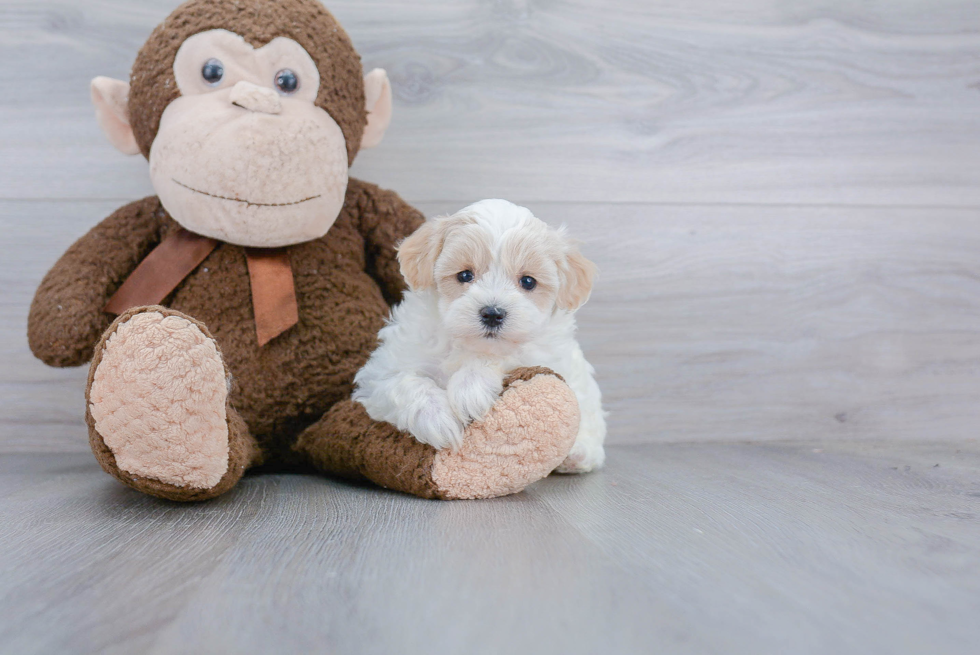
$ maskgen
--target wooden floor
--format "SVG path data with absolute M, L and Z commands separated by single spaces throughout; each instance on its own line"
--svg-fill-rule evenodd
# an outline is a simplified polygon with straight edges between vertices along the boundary
M 177 506 L 138 496 L 101 473 L 87 449 L 82 393 L 86 371 L 45 369 L 26 349 L 25 326 L 30 297 L 45 271 L 72 241 L 123 203 L 152 193 L 144 160 L 115 153 L 97 129 L 86 84 L 96 74 L 126 78 L 137 49 L 178 0 L 0 0 L 0 601 L 0 653 L 103 652 L 561 653 L 980 653 L 980 104 L 980 5 L 974 0 L 663 0 L 327 0 L 363 56 L 365 66 L 388 69 L 395 94 L 394 122 L 380 148 L 360 154 L 352 174 L 395 190 L 430 216 L 483 197 L 503 197 L 525 204 L 548 222 L 567 224 L 602 270 L 593 298 L 580 313 L 581 345 L 595 366 L 611 415 L 608 469 L 582 478 L 549 478 L 517 496 L 490 502 L 434 503 L 302 475 L 253 477 L 225 499 L 199 506 Z
M 976 521 L 980 500 L 980 449 L 937 445 L 803 443 L 759 445 L 668 444 L 613 447 L 607 470 L 584 478 L 552 477 L 516 496 L 492 501 L 434 502 L 302 475 L 257 475 L 217 502 L 189 507 L 151 499 L 117 484 L 83 454 L 9 456 L 0 467 L 0 650 L 6 653 L 126 652 L 203 653 L 775 653 L 976 653 L 980 637 L 980 538 Z

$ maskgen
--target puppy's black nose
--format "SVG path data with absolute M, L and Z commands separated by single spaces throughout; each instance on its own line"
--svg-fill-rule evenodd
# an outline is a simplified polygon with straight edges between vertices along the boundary
M 491 306 L 485 306 L 480 310 L 481 321 L 484 326 L 488 328 L 498 328 L 503 322 L 507 314 L 506 310 L 502 308 Z

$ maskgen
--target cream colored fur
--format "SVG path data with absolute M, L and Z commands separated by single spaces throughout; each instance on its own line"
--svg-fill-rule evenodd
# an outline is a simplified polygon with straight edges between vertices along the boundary
M 282 112 L 282 103 L 278 94 L 271 89 L 242 80 L 235 84 L 230 93 L 229 100 L 232 104 L 251 111 L 274 115 Z
M 150 154 L 150 179 L 164 206 L 177 222 L 193 232 L 243 246 L 276 247 L 317 239 L 329 230 L 340 211 L 346 194 L 348 161 L 344 135 L 332 117 L 314 104 L 320 84 L 318 69 L 308 53 L 297 43 L 282 36 L 255 50 L 243 38 L 225 30 L 211 30 L 185 40 L 178 52 L 173 66 L 181 96 L 166 106 Z M 295 93 L 278 94 L 274 82 L 278 70 L 291 69 L 299 81 Z M 224 73 L 219 83 L 210 85 L 201 76 L 202 65 L 212 59 L 220 60 Z
M 226 421 L 227 388 L 224 367 L 214 342 L 192 323 L 178 316 L 165 317 L 159 312 L 139 313 L 119 326 L 107 341 L 90 389 L 90 409 L 97 430 L 115 457 L 117 465 L 123 471 L 182 487 L 209 489 L 218 483 L 227 470 L 229 457 L 228 429 Z
M 96 116 L 100 126 L 103 130 L 112 145 L 125 154 L 134 155 L 139 154 L 140 150 L 129 122 L 128 113 L 128 98 L 130 87 L 129 83 L 102 76 L 92 79 L 90 90 L 92 102 L 96 110 Z
M 316 239 L 326 234 L 337 217 L 345 199 L 349 163 L 345 138 L 336 120 L 315 104 L 320 85 L 319 71 L 311 56 L 295 41 L 281 36 L 256 49 L 238 35 L 218 28 L 197 34 L 184 41 L 175 57 L 174 74 L 181 95 L 166 107 L 149 155 L 151 181 L 165 209 L 180 224 L 193 232 L 242 246 L 279 247 Z M 97 77 L 92 84 L 92 98 L 100 124 L 112 143 L 125 154 L 139 153 L 128 119 L 128 83 Z M 380 142 L 392 118 L 392 94 L 386 71 L 374 68 L 365 78 L 367 121 L 360 147 L 372 147 Z M 295 91 L 285 92 L 275 86 L 279 71 L 292 70 L 299 82 Z M 204 65 L 212 59 L 221 63 L 222 78 L 211 84 L 201 76 Z
M 469 436 L 465 426 L 481 419 L 496 405 L 505 374 L 522 366 L 544 366 L 560 374 L 577 397 L 581 419 L 576 442 L 558 471 L 573 473 L 588 472 L 604 462 L 605 415 L 593 370 L 576 341 L 574 311 L 588 299 L 596 269 L 562 230 L 551 228 L 526 209 L 502 200 L 483 200 L 447 217 L 432 219 L 402 243 L 398 253 L 402 271 L 411 288 L 379 334 L 380 345 L 355 378 L 354 400 L 363 404 L 371 418 L 390 423 L 438 449 L 464 447 Z M 504 313 L 496 324 L 488 324 L 483 314 L 490 309 Z M 531 277 L 531 288 L 524 288 L 521 279 Z
M 362 136 L 360 149 L 373 148 L 380 143 L 390 123 L 392 116 L 392 95 L 391 86 L 386 71 L 377 67 L 364 77 L 367 117 L 367 122 Z

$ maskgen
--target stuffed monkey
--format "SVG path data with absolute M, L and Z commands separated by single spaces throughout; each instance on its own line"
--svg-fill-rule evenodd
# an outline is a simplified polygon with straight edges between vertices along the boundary
M 147 157 L 155 196 L 122 207 L 72 245 L 41 282 L 30 309 L 28 335 L 33 354 L 51 366 L 91 365 L 86 392 L 86 416 L 93 453 L 106 472 L 139 491 L 170 500 L 205 500 L 231 490 L 251 466 L 270 465 L 370 480 L 379 485 L 428 498 L 480 498 L 514 493 L 551 472 L 566 456 L 577 432 L 578 410 L 574 394 L 548 369 L 516 370 L 487 418 L 468 427 L 462 449 L 438 451 L 389 425 L 375 422 L 350 398 L 353 378 L 376 344 L 376 334 L 405 287 L 396 258 L 397 243 L 421 225 L 424 217 L 393 193 L 347 176 L 357 150 L 378 144 L 391 118 L 392 93 L 384 70 L 376 69 L 363 77 L 360 59 L 339 23 L 315 0 L 191 0 L 174 11 L 151 35 L 134 62 L 130 83 L 99 77 L 91 83 L 99 123 L 118 150 Z

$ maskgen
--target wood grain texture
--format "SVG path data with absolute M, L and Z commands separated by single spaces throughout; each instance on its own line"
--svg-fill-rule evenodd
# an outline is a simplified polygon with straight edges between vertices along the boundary
M 938 209 L 687 206 L 531 202 L 532 209 L 549 223 L 566 223 L 602 271 L 591 301 L 579 312 L 580 342 L 595 367 L 610 411 L 610 443 L 812 439 L 936 441 L 975 438 L 980 419 L 980 341 L 975 337 L 980 318 L 980 282 L 975 269 L 980 257 L 980 239 L 973 210 Z M 27 311 L 34 289 L 46 270 L 74 238 L 114 209 L 115 202 L 0 202 L 0 239 L 10 256 L 0 262 L 0 281 L 4 286 L 0 324 L 0 352 L 8 365 L 0 374 L 0 452 L 79 451 L 87 449 L 82 407 L 85 370 L 54 370 L 33 359 L 24 338 Z M 461 203 L 418 203 L 429 216 L 459 209 Z
M 975 442 L 956 446 L 887 444 L 655 445 L 614 447 L 606 471 L 585 477 L 551 477 L 516 496 L 491 501 L 433 502 L 307 476 L 248 477 L 232 494 L 203 505 L 177 505 L 142 496 L 100 473 L 85 455 L 13 455 L 0 461 L 0 651 L 14 653 L 215 652 L 450 653 L 899 653 L 974 654 L 980 631 L 975 618 L 980 609 L 980 535 L 975 518 L 980 507 L 980 450 Z
M 302 475 L 249 477 L 229 495 L 203 505 L 175 505 L 139 495 L 101 473 L 87 449 L 82 407 L 85 371 L 47 369 L 29 355 L 24 332 L 29 301 L 44 272 L 72 241 L 124 202 L 150 194 L 145 161 L 116 154 L 98 132 L 86 84 L 96 74 L 124 78 L 147 33 L 177 4 L 177 0 L 0 0 L 0 419 L 0 653 L 98 652 L 573 653 L 975 653 L 980 642 L 980 483 L 980 275 L 980 111 L 980 7 L 975 0 L 742 0 L 607 0 L 329 1 L 370 67 L 389 69 L 397 112 L 384 144 L 360 155 L 353 174 L 394 189 L 431 216 L 483 197 L 508 197 L 553 223 L 566 222 L 603 271 L 592 299 L 580 314 L 581 343 L 595 366 L 611 412 L 608 468 L 587 477 L 550 477 L 517 496 L 492 501 L 437 503 Z
M 695 0 L 691 2 L 473 0 L 337 1 L 328 3 L 349 31 L 368 68 L 381 65 L 391 73 L 396 105 L 395 122 L 380 149 L 362 154 L 354 173 L 396 189 L 412 201 L 504 197 L 557 201 L 597 201 L 978 206 L 980 197 L 980 6 L 970 0 L 891 1 L 799 0 L 795 2 Z M 87 82 L 96 75 L 126 77 L 134 55 L 152 28 L 177 4 L 177 0 L 4 0 L 0 14 L 0 86 L 5 92 L 0 108 L 0 198 L 134 198 L 150 193 L 142 160 L 116 154 L 99 133 L 89 105 Z
M 980 91 L 970 85 L 980 72 L 980 10 L 972 1 L 775 3 L 754 0 L 723 9 L 710 0 L 648 4 L 624 0 L 600 6 L 573 2 L 427 2 L 330 2 L 363 52 L 366 66 L 383 65 L 391 71 L 399 113 L 386 143 L 361 157 L 355 173 L 397 190 L 428 214 L 450 211 L 482 196 L 503 196 L 528 204 L 547 221 L 568 223 L 603 270 L 592 300 L 580 314 L 581 340 L 598 371 L 610 410 L 610 443 L 699 440 L 874 439 L 931 440 L 973 438 L 980 414 L 980 354 L 974 334 L 980 308 L 975 262 L 980 254 L 975 215 Z M 84 371 L 47 370 L 29 355 L 23 334 L 27 308 L 38 280 L 69 243 L 126 200 L 150 193 L 144 160 L 117 155 L 97 132 L 85 81 L 98 73 L 123 77 L 144 36 L 175 4 L 168 1 L 74 3 L 4 1 L 0 15 L 0 78 L 0 142 L 0 308 L 0 452 L 77 451 L 87 449 L 81 411 Z

